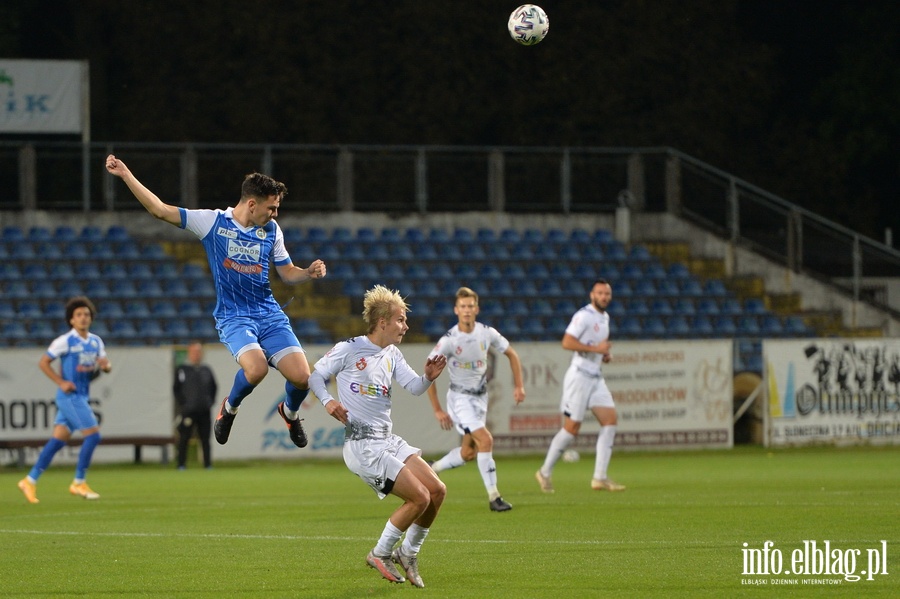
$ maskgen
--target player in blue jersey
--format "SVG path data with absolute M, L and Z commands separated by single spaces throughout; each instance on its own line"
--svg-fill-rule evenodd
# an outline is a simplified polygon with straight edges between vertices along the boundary
M 89 405 L 89 382 L 102 371 L 110 372 L 111 365 L 100 337 L 89 332 L 96 311 L 92 302 L 84 296 L 70 298 L 65 307 L 66 320 L 72 328 L 69 332 L 55 339 L 39 362 L 39 367 L 58 387 L 56 398 L 57 413 L 51 438 L 40 453 L 37 461 L 27 476 L 18 482 L 18 486 L 30 503 L 39 503 L 36 493 L 36 483 L 57 452 L 66 445 L 73 431 L 81 431 L 83 441 L 76 467 L 75 477 L 69 488 L 70 493 L 89 499 L 99 499 L 99 495 L 88 486 L 85 479 L 94 450 L 100 441 L 99 424 Z M 60 359 L 60 370 L 56 371 L 51 364 L 56 359 Z
M 121 178 L 146 210 L 156 218 L 192 232 L 202 241 L 215 284 L 217 297 L 214 315 L 220 339 L 232 353 L 241 368 L 236 374 L 231 390 L 223 402 L 214 426 L 215 439 L 221 444 L 226 443 L 240 404 L 266 376 L 270 364 L 281 372 L 285 379 L 286 400 L 278 405 L 278 412 L 287 425 L 292 442 L 299 447 L 307 446 L 307 438 L 299 417 L 299 406 L 308 394 L 309 364 L 287 316 L 274 298 L 269 283 L 270 259 L 283 282 L 294 284 L 324 277 L 327 273 L 325 263 L 317 259 L 307 268 L 295 267 L 285 247 L 283 234 L 275 219 L 287 190 L 284 184 L 260 173 L 248 174 L 242 182 L 240 199 L 236 206 L 221 210 L 191 210 L 166 204 L 138 180 L 121 160 L 110 154 L 105 161 L 108 172 Z

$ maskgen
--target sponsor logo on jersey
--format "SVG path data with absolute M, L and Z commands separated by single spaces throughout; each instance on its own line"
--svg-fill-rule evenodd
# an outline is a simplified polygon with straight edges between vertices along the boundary
M 353 381 L 350 385 L 350 391 L 355 394 L 371 397 L 380 397 L 391 398 L 391 388 L 383 385 L 371 384 L 361 384 Z
M 241 261 L 260 262 L 261 256 L 261 247 L 259 244 L 233 240 L 229 240 L 227 247 L 228 258 Z
M 216 232 L 217 235 L 225 237 L 231 239 L 237 239 L 237 231 L 230 230 L 224 227 L 219 227 Z
M 238 263 L 228 258 L 227 258 L 222 262 L 224 267 L 243 274 L 260 274 L 263 270 L 263 266 L 260 264 L 244 264 Z

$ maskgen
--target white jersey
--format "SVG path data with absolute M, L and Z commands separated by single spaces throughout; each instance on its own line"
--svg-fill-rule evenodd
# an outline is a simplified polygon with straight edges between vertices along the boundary
M 396 380 L 402 387 L 415 395 L 422 395 L 431 383 L 424 375 L 420 376 L 410 367 L 399 349 L 393 345 L 382 348 L 374 344 L 365 336 L 359 336 L 338 343 L 323 357 L 316 362 L 313 375 L 310 379 L 310 386 L 323 404 L 333 399 L 324 383 L 324 379 L 336 378 L 339 402 L 347 409 L 349 422 L 368 425 L 382 434 L 390 434 L 392 429 L 391 412 L 392 380 Z
M 429 357 L 443 355 L 447 357 L 447 369 L 449 373 L 451 390 L 472 395 L 482 395 L 486 390 L 487 358 L 489 348 L 504 354 L 509 347 L 509 341 L 493 327 L 476 322 L 471 333 L 461 332 L 458 325 L 451 328 L 437 343 Z
M 609 313 L 597 310 L 592 304 L 588 304 L 575 313 L 566 329 L 565 333 L 574 337 L 583 344 L 591 346 L 596 345 L 608 339 L 609 335 Z M 600 376 L 603 355 L 595 352 L 574 352 L 571 361 L 571 365 L 586 374 L 594 376 Z

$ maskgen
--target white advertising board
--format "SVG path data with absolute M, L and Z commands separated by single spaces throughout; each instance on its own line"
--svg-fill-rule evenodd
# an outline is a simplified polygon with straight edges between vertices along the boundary
M 855 340 L 843 339 L 816 339 L 812 340 L 766 340 L 763 345 L 768 397 L 766 444 L 770 446 L 821 444 L 900 444 L 900 339 Z
M 87 62 L 82 61 L 0 59 L 0 133 L 81 133 L 87 125 L 84 118 L 87 113 L 88 91 Z

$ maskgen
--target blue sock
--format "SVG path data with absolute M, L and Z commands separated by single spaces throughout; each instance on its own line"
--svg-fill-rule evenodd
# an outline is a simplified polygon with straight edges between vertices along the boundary
M 235 374 L 233 386 L 228 396 L 228 403 L 234 408 L 239 407 L 244 398 L 250 394 L 256 386 L 251 384 L 247 380 L 243 368 Z
M 99 433 L 94 433 L 85 437 L 80 451 L 75 474 L 75 478 L 81 480 L 85 479 L 87 469 L 89 468 L 94 450 L 99 443 L 101 438 Z
M 33 480 L 37 481 L 40 476 L 49 465 L 57 452 L 66 445 L 66 442 L 59 440 L 54 437 L 49 440 L 42 450 L 36 462 L 30 471 L 29 475 Z
M 293 412 L 299 410 L 300 406 L 309 393 L 309 388 L 304 389 L 300 389 L 293 385 L 290 381 L 285 381 L 285 387 L 286 395 L 285 404 L 288 409 Z

